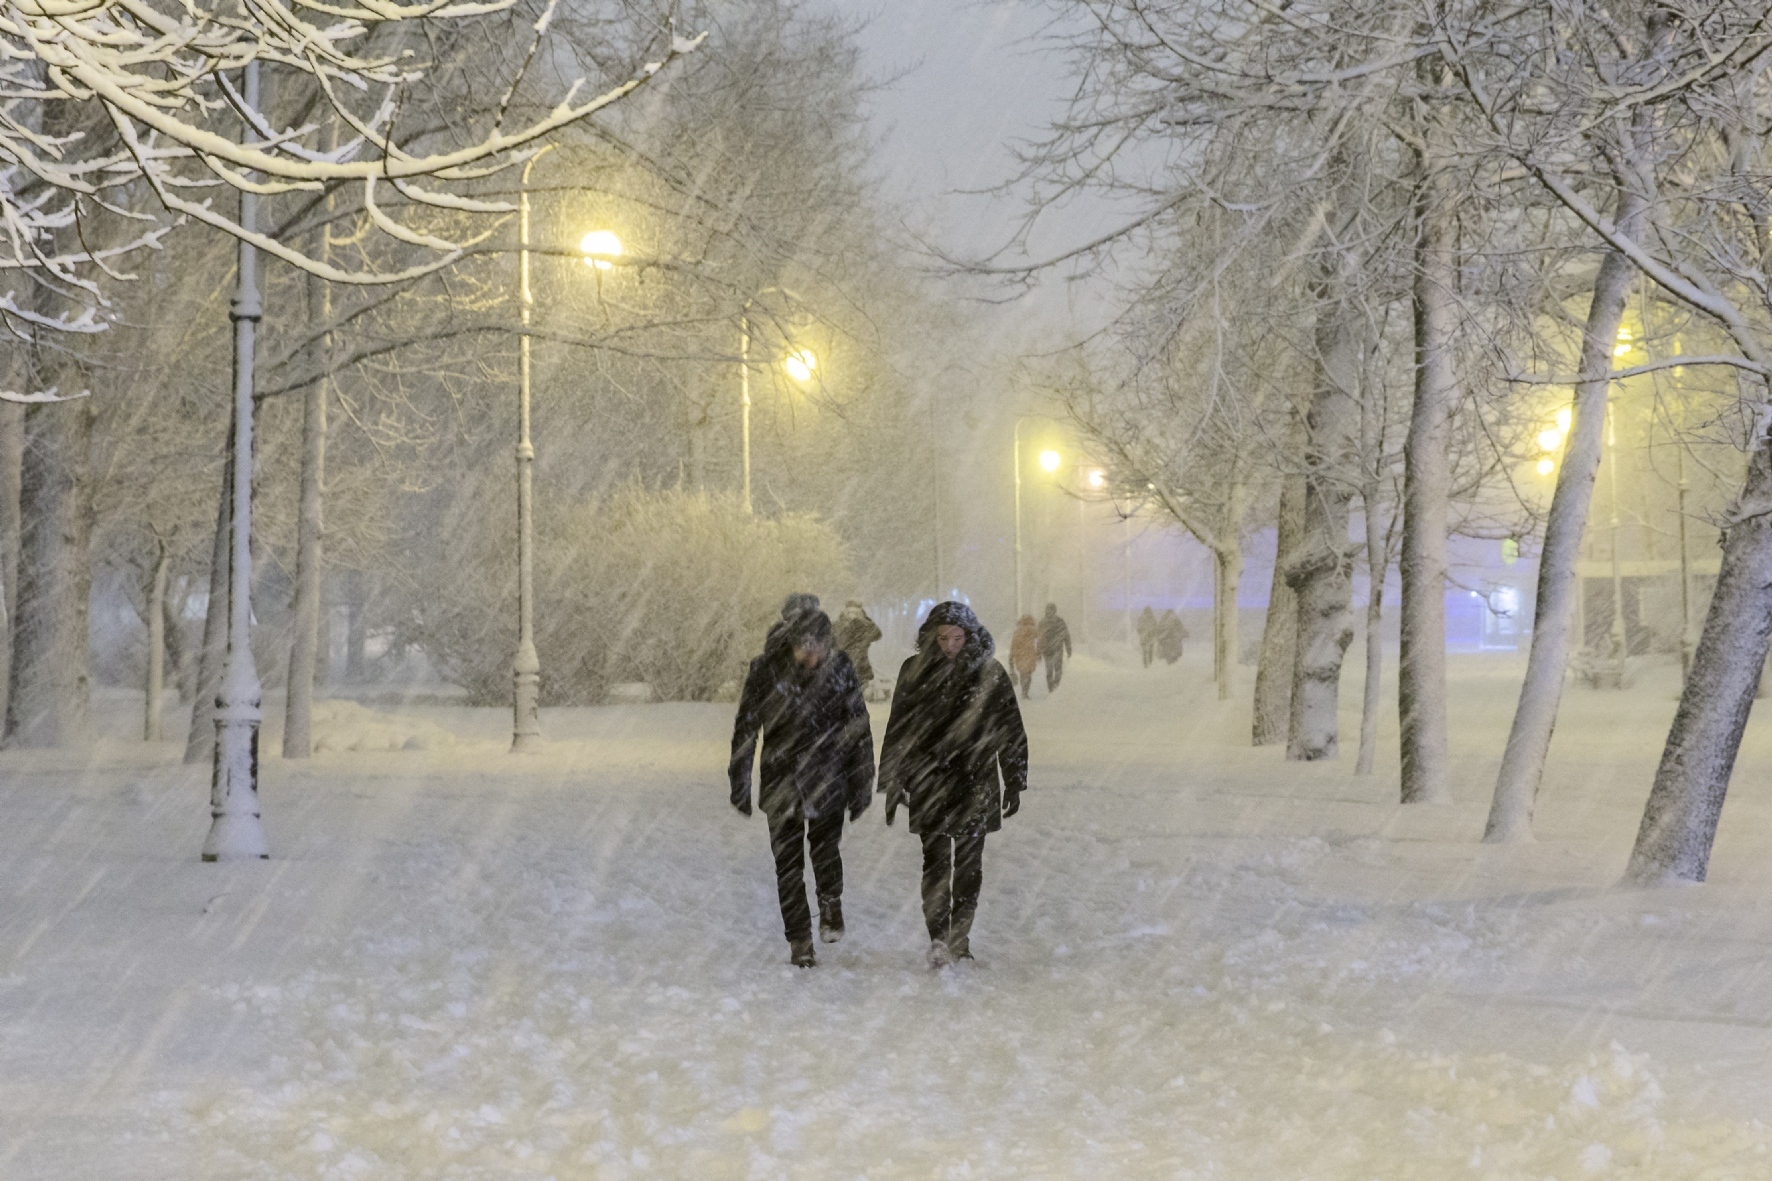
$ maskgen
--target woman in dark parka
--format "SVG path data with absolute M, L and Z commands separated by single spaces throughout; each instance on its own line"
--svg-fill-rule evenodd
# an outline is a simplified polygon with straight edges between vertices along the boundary
M 815 609 L 794 614 L 772 629 L 763 654 L 751 663 L 736 715 L 729 771 L 732 806 L 746 816 L 751 814 L 752 761 L 760 741 L 762 747 L 757 801 L 768 821 L 784 927 L 794 965 L 810 968 L 815 961 L 804 877 L 807 845 L 810 849 L 820 915 L 820 938 L 834 943 L 844 935 L 840 900 L 843 884 L 839 845 L 845 807 L 856 820 L 868 807 L 875 770 L 870 726 L 861 686 L 849 659 L 833 645 L 830 618 Z
M 918 633 L 918 653 L 903 663 L 896 684 L 880 762 L 879 790 L 886 794 L 886 818 L 889 825 L 900 803 L 908 807 L 910 831 L 923 839 L 922 896 L 933 968 L 970 955 L 969 937 L 982 883 L 982 854 L 985 836 L 1018 811 L 1020 795 L 1027 783 L 1028 748 L 1013 685 L 1007 671 L 993 658 L 994 641 L 969 607 L 950 600 L 934 607 Z

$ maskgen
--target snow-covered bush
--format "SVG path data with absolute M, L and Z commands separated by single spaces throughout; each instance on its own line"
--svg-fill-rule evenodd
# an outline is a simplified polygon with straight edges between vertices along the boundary
M 631 487 L 600 499 L 541 508 L 537 513 L 536 632 L 545 704 L 586 704 L 602 701 L 613 683 L 645 681 L 662 700 L 707 700 L 725 682 L 741 675 L 787 593 L 801 589 L 834 596 L 847 590 L 850 563 L 842 541 L 829 526 L 808 515 L 768 518 L 745 514 L 735 499 L 678 491 L 650 492 Z M 515 572 L 511 512 L 480 503 L 469 519 L 453 521 L 440 541 L 414 613 L 413 634 L 445 676 L 485 704 L 508 700 L 515 643 Z

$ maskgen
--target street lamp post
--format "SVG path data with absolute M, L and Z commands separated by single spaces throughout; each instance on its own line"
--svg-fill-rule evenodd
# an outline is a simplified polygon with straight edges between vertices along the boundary
M 533 601 L 534 560 L 533 551 L 533 446 L 531 436 L 531 329 L 533 302 L 530 265 L 530 203 L 528 185 L 532 167 L 548 149 L 544 148 L 526 163 L 520 181 L 519 224 L 519 302 L 520 308 L 518 434 L 516 450 L 518 523 L 518 644 L 512 666 L 514 715 L 512 753 L 538 750 L 542 742 L 539 714 L 539 656 L 534 642 Z
M 267 859 L 268 846 L 261 822 L 257 783 L 262 691 L 250 647 L 251 527 L 252 449 L 255 329 L 263 314 L 257 275 L 257 250 L 244 236 L 238 244 L 237 288 L 229 309 L 233 330 L 232 528 L 226 661 L 216 703 L 217 738 L 212 771 L 212 824 L 201 851 L 204 862 Z M 260 109 L 258 62 L 244 66 L 243 99 L 250 110 Z M 240 225 L 249 235 L 256 230 L 256 194 L 245 188 L 241 192 Z M 246 142 L 257 139 L 248 129 Z
M 742 503 L 746 515 L 753 513 L 751 438 L 750 348 L 752 336 L 750 310 L 755 300 L 774 292 L 797 302 L 798 298 L 793 292 L 778 286 L 770 286 L 759 291 L 745 300 L 740 312 L 740 364 L 742 483 Z M 816 355 L 810 350 L 803 349 L 792 353 L 783 361 L 784 367 L 795 380 L 803 383 L 810 380 L 817 365 Z

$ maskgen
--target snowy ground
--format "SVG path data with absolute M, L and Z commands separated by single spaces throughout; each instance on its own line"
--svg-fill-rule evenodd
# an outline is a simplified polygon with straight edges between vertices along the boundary
M 0 1176 L 10 1179 L 503 1178 L 1039 1178 L 1392 1179 L 1762 1178 L 1772 1170 L 1772 801 L 1772 719 L 1752 724 L 1707 887 L 1654 893 L 1615 890 L 1673 704 L 1673 669 L 1652 670 L 1627 694 L 1570 690 L 1533 847 L 1499 850 L 1476 844 L 1521 665 L 1509 657 L 1453 660 L 1457 805 L 1406 812 L 1393 804 L 1395 771 L 1355 780 L 1350 763 L 1299 768 L 1246 746 L 1247 704 L 1219 704 L 1191 661 L 1149 673 L 1083 657 L 1056 698 L 1028 705 L 1034 782 L 1021 815 L 989 844 L 975 963 L 934 975 L 923 966 L 915 841 L 871 811 L 845 839 L 850 936 L 808 973 L 786 966 L 762 821 L 732 814 L 722 781 L 730 706 L 632 706 L 548 714 L 549 752 L 522 761 L 504 754 L 502 712 L 414 704 L 391 716 L 335 707 L 310 764 L 265 759 L 266 823 L 277 857 L 265 865 L 203 866 L 207 776 L 176 764 L 176 749 L 130 742 L 131 702 L 105 699 L 114 738 L 86 757 L 0 754 Z

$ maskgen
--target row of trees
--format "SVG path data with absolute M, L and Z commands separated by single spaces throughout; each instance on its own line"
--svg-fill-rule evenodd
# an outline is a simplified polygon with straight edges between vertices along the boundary
M 1738 447 L 1739 494 L 1725 516 L 1722 568 L 1631 860 L 1631 881 L 1702 880 L 1734 757 L 1772 637 L 1772 397 L 1772 259 L 1766 138 L 1772 106 L 1762 68 L 1772 44 L 1772 7 L 1761 0 L 1560 0 L 1524 6 L 1453 0 L 1369 4 L 1329 0 L 1073 0 L 1065 43 L 1079 82 L 1069 112 L 1027 156 L 1033 216 L 1077 191 L 1103 190 L 1131 214 L 1119 228 L 1067 255 L 994 270 L 1021 279 L 1048 267 L 1116 267 L 1128 294 L 1116 323 L 1048 373 L 1051 386 L 1109 464 L 1119 495 L 1155 504 L 1212 550 L 1220 569 L 1217 651 L 1221 692 L 1228 693 L 1241 537 L 1277 521 L 1279 553 L 1257 679 L 1254 741 L 1285 741 L 1290 759 L 1335 756 L 1337 687 L 1352 628 L 1351 575 L 1356 559 L 1368 566 L 1367 697 L 1358 769 L 1373 767 L 1384 574 L 1399 565 L 1401 796 L 1405 803 L 1444 798 L 1448 780 L 1444 599 L 1452 534 L 1543 539 L 1530 663 L 1495 791 L 1486 840 L 1526 840 L 1574 641 L 1577 554 L 1600 462 L 1609 392 L 1620 377 L 1678 374 L 1667 395 L 1699 404 L 1697 419 Z M 1519 479 L 1533 440 L 1565 407 L 1571 425 L 1548 505 Z M 1649 338 L 1643 363 L 1614 369 L 1620 332 L 1633 308 L 1639 346 L 1648 323 L 1675 327 Z
M 0 143 L 16 166 L 0 196 L 16 228 L 14 266 L 32 295 L 0 310 L 13 334 L 10 406 L 0 407 L 0 552 L 7 556 L 9 745 L 69 746 L 90 732 L 89 588 L 119 587 L 142 618 L 149 736 L 158 733 L 160 665 L 194 708 L 186 758 L 210 758 L 230 596 L 229 339 L 238 242 L 267 252 L 255 388 L 251 593 L 257 666 L 288 687 L 283 754 L 305 757 L 334 605 L 345 604 L 347 665 L 361 666 L 371 633 L 396 651 L 416 645 L 484 699 L 508 692 L 516 589 L 511 470 L 519 331 L 515 212 L 525 166 L 530 217 L 535 459 L 540 615 L 556 617 L 554 653 L 543 642 L 543 690 L 552 701 L 593 701 L 612 680 L 647 679 L 676 696 L 707 696 L 732 677 L 797 563 L 829 589 L 926 590 L 926 548 L 903 539 L 947 491 L 928 424 L 929 371 L 961 330 L 894 258 L 885 210 L 869 178 L 853 30 L 792 0 L 742 6 L 524 3 L 352 10 L 316 40 L 296 9 L 170 32 L 107 8 L 173 82 L 123 87 L 133 63 L 121 47 L 103 86 L 33 45 L 52 30 L 0 27 L 19 53 L 59 130 Z M 579 242 L 594 229 L 621 241 L 589 268 Z M 717 596 L 683 565 L 720 551 Z M 777 362 L 807 350 L 818 358 L 810 381 L 794 381 Z M 756 516 L 739 503 L 741 453 L 752 458 Z M 89 57 L 109 53 L 96 26 L 73 25 Z M 29 125 L 34 92 L 6 100 L 15 124 Z M 250 102 L 240 75 L 256 61 L 262 89 Z

